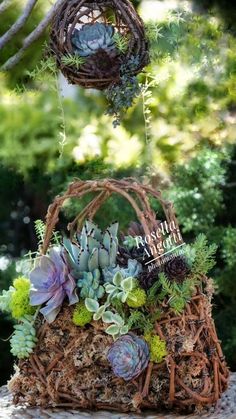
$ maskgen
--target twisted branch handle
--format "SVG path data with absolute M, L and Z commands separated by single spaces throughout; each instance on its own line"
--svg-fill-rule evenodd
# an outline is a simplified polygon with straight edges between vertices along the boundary
M 49 206 L 46 218 L 46 228 L 43 245 L 41 250 L 42 254 L 46 253 L 50 242 L 53 231 L 59 218 L 59 213 L 63 204 L 67 199 L 74 198 L 79 198 L 89 193 L 98 193 L 67 227 L 72 236 L 76 227 L 81 225 L 86 218 L 93 219 L 96 213 L 103 203 L 114 193 L 121 195 L 130 203 L 136 213 L 137 217 L 141 224 L 146 236 L 150 236 L 151 232 L 155 230 L 158 226 L 155 213 L 151 208 L 148 195 L 152 196 L 160 202 L 165 214 L 167 223 L 174 222 L 177 230 L 178 226 L 172 203 L 163 199 L 160 191 L 155 190 L 149 186 L 142 184 L 131 178 L 120 180 L 109 179 L 99 180 L 90 180 L 86 181 L 76 180 L 70 184 L 66 192 L 61 196 L 57 196 L 52 204 Z

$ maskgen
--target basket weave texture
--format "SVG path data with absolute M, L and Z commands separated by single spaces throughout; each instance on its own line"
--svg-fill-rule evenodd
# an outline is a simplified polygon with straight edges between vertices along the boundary
M 50 49 L 56 57 L 57 64 L 61 71 L 71 84 L 77 84 L 85 88 L 94 88 L 102 90 L 115 83 L 119 83 L 120 79 L 120 71 L 122 67 L 126 66 L 134 56 L 139 61 L 129 74 L 137 75 L 149 62 L 148 45 L 145 35 L 144 24 L 129 0 L 73 0 L 69 1 L 65 0 L 55 17 L 52 23 Z M 65 65 L 62 58 L 69 55 L 74 55 L 73 45 L 71 40 L 74 30 L 80 30 L 86 24 L 94 25 L 97 21 L 105 25 L 112 24 L 115 33 L 124 37 L 128 40 L 127 50 L 123 54 L 118 51 L 113 51 L 110 55 L 102 50 L 86 59 L 85 63 L 79 67 L 71 65 Z
M 149 363 L 148 367 L 138 378 L 128 382 L 114 376 L 106 357 L 107 352 L 112 343 L 112 338 L 105 333 L 105 327 L 102 321 L 94 322 L 83 328 L 74 326 L 71 320 L 73 309 L 65 304 L 54 322 L 49 325 L 40 314 L 37 320 L 37 330 L 38 342 L 33 354 L 26 360 L 21 360 L 18 365 L 18 371 L 9 383 L 9 387 L 14 396 L 15 404 L 26 402 L 33 406 L 37 405 L 46 407 L 57 406 L 88 409 L 105 409 L 125 412 L 134 411 L 139 412 L 144 409 L 176 408 L 180 410 L 191 410 L 196 407 L 209 406 L 215 403 L 227 387 L 229 373 L 224 358 L 211 315 L 211 302 L 212 292 L 211 281 L 204 275 L 201 284 L 181 315 L 176 315 L 167 307 L 163 309 L 161 318 L 155 324 L 155 329 L 158 336 L 166 342 L 168 353 L 166 360 L 159 364 Z M 47 251 L 53 230 L 58 220 L 61 207 L 68 198 L 79 198 L 90 193 L 92 197 L 90 202 L 68 227 L 72 235 L 76 226 L 81 224 L 86 217 L 92 219 L 102 204 L 113 194 L 119 194 L 130 202 L 147 236 L 157 225 L 156 215 L 151 208 L 149 197 L 156 199 L 161 203 L 167 222 L 174 221 L 178 226 L 172 204 L 163 199 L 160 192 L 139 183 L 132 179 L 118 180 L 110 180 L 98 181 L 76 181 L 70 185 L 66 193 L 57 197 L 48 210 L 46 232 L 42 249 L 44 255 Z

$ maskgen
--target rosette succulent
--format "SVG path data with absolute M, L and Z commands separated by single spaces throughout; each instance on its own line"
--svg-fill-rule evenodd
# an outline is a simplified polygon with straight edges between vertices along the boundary
M 111 365 L 113 371 L 115 375 L 122 378 L 126 381 L 132 380 L 140 375 L 144 370 L 147 366 L 150 358 L 149 349 L 147 343 L 143 339 L 132 333 L 130 333 L 120 337 L 120 338 L 115 341 L 108 351 L 107 358 Z
M 104 233 L 95 224 L 90 221 L 86 221 L 82 229 L 81 233 L 76 235 L 77 242 L 73 243 L 68 239 L 64 237 L 63 243 L 67 253 L 67 258 L 72 274 L 75 279 L 83 278 L 84 272 L 93 272 L 97 269 L 103 269 L 106 267 L 115 266 L 118 246 L 117 232 L 118 230 L 118 223 L 116 222 L 112 224 L 106 229 Z
M 73 33 L 71 40 L 74 47 L 74 52 L 82 57 L 87 57 L 98 52 L 100 50 L 110 51 L 116 48 L 115 40 L 113 39 L 114 31 L 114 27 L 103 23 L 97 22 L 92 24 L 89 23 L 84 25 L 81 30 L 75 29 Z
M 76 293 L 76 285 L 65 262 L 62 249 L 52 248 L 49 253 L 49 256 L 43 256 L 40 258 L 38 266 L 34 268 L 30 275 L 30 278 L 32 285 L 30 292 L 30 303 L 32 306 L 39 305 L 46 303 L 46 306 L 40 309 L 41 312 L 49 323 L 53 322 L 60 310 L 62 304 L 67 295 L 70 305 L 78 302 L 78 297 Z
M 164 266 L 164 273 L 166 274 L 167 278 L 171 280 L 175 280 L 180 282 L 184 280 L 186 276 L 190 273 L 190 267 L 185 257 L 183 256 L 176 256 L 168 261 Z

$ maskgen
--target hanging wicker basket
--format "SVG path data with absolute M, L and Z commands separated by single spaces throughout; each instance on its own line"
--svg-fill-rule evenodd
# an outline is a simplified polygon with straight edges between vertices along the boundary
M 9 387 L 14 396 L 15 404 L 26 402 L 33 406 L 38 405 L 46 407 L 58 406 L 88 409 L 105 409 L 126 412 L 147 409 L 159 410 L 163 408 L 191 411 L 194 407 L 210 406 L 216 402 L 227 387 L 229 373 L 224 358 L 211 315 L 211 298 L 212 294 L 211 281 L 203 275 L 201 284 L 196 288 L 192 297 L 181 314 L 177 315 L 164 303 L 161 316 L 155 323 L 155 332 L 166 344 L 168 354 L 163 362 L 156 364 L 150 361 L 146 369 L 136 378 L 127 382 L 115 376 L 107 359 L 107 353 L 112 343 L 112 336 L 106 335 L 103 321 L 95 321 L 84 327 L 76 327 L 71 320 L 73 308 L 65 304 L 53 324 L 48 324 L 40 313 L 38 316 L 37 323 L 38 344 L 29 358 L 18 363 L 18 371 L 9 383 Z M 151 207 L 149 198 L 157 200 L 161 203 L 167 222 L 174 222 L 177 230 L 178 226 L 172 204 L 163 199 L 160 193 L 131 179 L 123 180 L 77 181 L 71 184 L 65 194 L 57 197 L 48 210 L 47 221 L 42 253 L 46 254 L 53 231 L 58 221 L 61 208 L 65 201 L 73 198 L 78 199 L 92 192 L 91 201 L 79 215 L 68 226 L 71 236 L 84 219 L 92 219 L 103 203 L 113 194 L 119 194 L 131 204 L 141 224 L 145 234 L 149 235 L 158 225 L 155 213 Z M 139 330 L 131 330 L 138 335 Z
M 51 52 L 55 55 L 57 64 L 61 71 L 71 84 L 77 84 L 85 88 L 93 88 L 102 90 L 115 83 L 119 83 L 121 74 L 127 72 L 133 75 L 138 74 L 149 62 L 148 46 L 145 34 L 143 22 L 129 0 L 73 0 L 69 1 L 65 0 L 55 17 L 52 24 L 50 48 Z M 81 57 L 81 65 L 64 60 L 69 57 Z

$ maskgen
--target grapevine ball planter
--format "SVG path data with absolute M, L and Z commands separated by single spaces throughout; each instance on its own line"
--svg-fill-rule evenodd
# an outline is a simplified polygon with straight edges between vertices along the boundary
M 143 23 L 132 4 L 129 0 L 73 0 L 69 1 L 65 0 L 55 17 L 52 25 L 51 32 L 50 51 L 56 58 L 57 65 L 67 79 L 72 84 L 77 84 L 85 88 L 94 88 L 102 90 L 113 84 L 118 84 L 122 74 L 137 75 L 149 62 L 148 46 Z M 74 57 L 80 60 L 76 62 L 68 62 L 68 58 Z
M 227 368 L 211 315 L 212 282 L 205 274 L 201 274 L 200 279 L 182 309 L 177 313 L 170 307 L 170 298 L 164 298 L 158 307 L 154 304 L 150 305 L 150 313 L 145 313 L 147 322 L 150 314 L 153 320 L 152 340 L 158 343 L 160 359 L 148 357 L 148 348 L 149 338 L 144 336 L 137 324 L 130 328 L 129 333 L 124 334 L 114 342 L 112 336 L 106 333 L 105 317 L 90 321 L 85 326 L 79 327 L 72 322 L 74 307 L 65 300 L 53 322 L 48 322 L 40 312 L 37 316 L 35 327 L 38 341 L 30 356 L 19 361 L 17 371 L 8 384 L 13 396 L 15 404 L 27 403 L 32 406 L 96 409 L 105 409 L 123 412 L 140 412 L 146 409 L 156 410 L 165 409 L 189 412 L 204 407 L 209 407 L 215 404 L 227 387 L 229 372 Z M 58 221 L 61 208 L 67 200 L 81 198 L 87 194 L 91 194 L 91 201 L 68 226 L 71 237 L 80 229 L 85 219 L 92 220 L 98 210 L 112 194 L 119 194 L 131 204 L 140 223 L 139 233 L 147 236 L 158 229 L 160 223 L 150 204 L 154 199 L 161 203 L 166 222 L 176 228 L 171 231 L 172 235 L 176 234 L 178 227 L 172 204 L 163 199 L 161 193 L 132 179 L 116 180 L 109 179 L 96 181 L 76 181 L 71 184 L 65 194 L 57 197 L 49 207 L 46 222 L 46 229 L 41 250 L 43 255 L 47 254 L 54 228 Z M 179 259 L 172 267 L 171 274 L 177 275 L 180 282 L 179 265 L 186 277 L 190 272 L 183 267 L 183 259 Z M 117 257 L 118 263 L 124 263 L 126 252 L 120 246 Z M 150 275 L 144 267 L 141 278 L 143 283 L 145 275 Z M 177 246 L 182 244 L 181 236 L 178 236 Z M 134 307 L 137 301 L 134 300 L 130 307 Z M 137 255 L 133 249 L 133 259 Z M 106 290 L 112 289 L 110 284 Z

